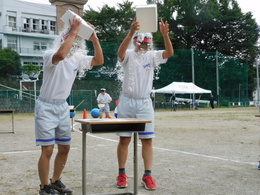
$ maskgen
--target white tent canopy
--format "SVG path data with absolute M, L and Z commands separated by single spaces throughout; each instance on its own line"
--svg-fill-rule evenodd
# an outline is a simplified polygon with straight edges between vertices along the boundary
M 178 94 L 194 94 L 207 93 L 211 93 L 211 90 L 207 90 L 199 87 L 197 86 L 191 82 L 172 82 L 172 83 L 164 87 L 159 89 L 153 90 L 153 92 L 158 93 Z

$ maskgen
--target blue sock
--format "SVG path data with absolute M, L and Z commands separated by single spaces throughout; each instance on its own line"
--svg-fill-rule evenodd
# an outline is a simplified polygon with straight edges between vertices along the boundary
M 145 174 L 144 172 L 145 176 L 150 176 L 151 174 L 151 170 L 145 170 Z
M 125 173 L 125 168 L 119 168 L 119 174 L 125 174 L 126 172 Z

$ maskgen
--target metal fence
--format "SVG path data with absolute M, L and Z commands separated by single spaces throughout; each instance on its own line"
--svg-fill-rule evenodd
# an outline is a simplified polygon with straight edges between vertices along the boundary
M 161 88 L 173 82 L 193 82 L 198 86 L 202 88 L 211 90 L 217 101 L 219 106 L 231 107 L 236 106 L 251 106 L 251 92 L 249 91 L 248 66 L 247 62 L 243 62 L 239 59 L 223 55 L 217 52 L 211 52 L 187 50 L 175 50 L 175 55 L 168 59 L 167 63 L 160 66 L 155 73 L 155 79 L 153 85 L 156 89 Z M 110 105 L 112 111 L 115 107 L 115 101 L 118 100 L 122 84 L 118 81 L 116 67 L 117 59 L 116 52 L 119 44 L 111 43 L 106 43 L 102 42 L 102 47 L 104 51 L 105 62 L 103 66 L 99 67 L 95 67 L 87 73 L 86 78 L 80 80 L 76 80 L 70 95 L 67 101 L 70 105 L 74 105 L 79 110 L 87 109 L 88 110 L 97 107 L 96 97 L 99 89 L 104 87 L 112 97 L 113 101 Z M 15 108 L 19 112 L 34 112 L 34 96 L 29 94 L 34 94 L 34 91 L 26 90 L 26 94 L 20 95 L 18 90 L 0 90 L 0 109 L 7 108 Z M 164 107 L 163 103 L 168 102 L 171 94 L 157 94 L 156 97 L 155 109 Z M 209 94 L 196 94 L 196 99 L 209 100 Z M 190 95 L 178 94 L 176 98 L 190 98 Z M 39 90 L 41 83 L 39 79 L 37 86 L 37 95 L 39 95 Z M 94 50 L 89 47 L 90 55 Z M 254 86 L 254 83 L 249 84 Z
M 34 90 L 23 90 L 22 92 L 19 90 L 0 90 L 0 109 L 4 110 L 5 109 L 15 109 L 17 114 L 18 113 L 32 113 L 34 112 L 35 102 Z M 85 109 L 90 110 L 97 106 L 95 96 L 93 96 L 93 94 L 91 90 L 73 90 L 67 100 L 68 104 L 70 105 L 74 105 L 75 108 L 76 106 L 76 110 L 80 110 L 81 111 Z M 36 91 L 37 96 L 39 93 L 39 91 Z

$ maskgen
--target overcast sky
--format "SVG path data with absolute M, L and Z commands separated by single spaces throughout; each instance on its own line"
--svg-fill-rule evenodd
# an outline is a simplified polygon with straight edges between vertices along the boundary
M 253 15 L 256 20 L 256 21 L 260 26 L 260 13 L 259 6 L 256 5 L 259 5 L 259 0 L 237 0 L 238 3 L 243 13 L 251 11 L 253 14 Z M 92 7 L 93 8 L 102 7 L 103 4 L 104 6 L 104 2 L 110 5 L 116 6 L 115 5 L 119 2 L 123 2 L 123 0 L 108 0 L 110 1 L 102 0 L 88 0 L 88 3 L 85 5 L 88 5 Z M 146 0 L 129 0 L 135 3 L 133 4 L 135 5 L 142 5 L 146 4 Z
M 259 4 L 259 0 L 237 0 L 238 3 L 243 13 L 251 11 L 253 15 L 253 16 L 256 20 L 256 21 L 260 26 L 260 17 Z M 95 9 L 98 7 L 100 8 L 101 7 L 106 3 L 110 6 L 117 6 L 115 5 L 119 2 L 123 2 L 123 0 L 88 0 L 88 1 L 86 5 L 87 7 L 88 5 Z M 142 5 L 146 4 L 146 0 L 128 0 L 134 3 L 132 4 L 134 5 Z M 50 4 L 49 1 L 50 0 L 27 0 L 27 1 L 47 3 Z

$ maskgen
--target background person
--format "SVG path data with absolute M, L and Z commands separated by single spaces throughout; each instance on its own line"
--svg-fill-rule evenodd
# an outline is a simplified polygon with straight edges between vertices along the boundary
M 38 172 L 40 180 L 40 187 L 39 194 L 41 195 L 56 194 L 56 190 L 61 194 L 72 194 L 72 190 L 69 189 L 60 181 L 62 173 L 67 161 L 71 142 L 70 116 L 69 107 L 66 101 L 70 93 L 74 81 L 78 72 L 78 76 L 84 76 L 86 70 L 90 69 L 94 66 L 104 64 L 103 53 L 98 38 L 94 32 L 90 38 L 94 46 L 94 56 L 87 56 L 85 40 L 77 36 L 80 29 L 81 20 L 75 17 L 72 21 L 70 20 L 71 27 L 62 31 L 54 43 L 53 49 L 46 51 L 43 57 L 44 61 L 43 72 L 43 82 L 40 90 L 40 94 L 36 102 L 35 109 L 35 127 L 36 145 L 41 146 L 41 154 L 38 163 Z M 58 151 L 54 161 L 54 168 L 51 181 L 49 181 L 50 163 L 55 143 L 58 147 Z
M 209 99 L 210 101 L 211 108 L 214 109 L 214 102 L 215 100 L 213 95 L 211 94 Z
M 155 107 L 155 93 L 153 90 L 150 94 L 150 97 L 152 101 L 154 109 Z M 154 90 L 154 86 L 153 89 Z
M 167 59 L 173 55 L 173 48 L 168 34 L 169 28 L 169 24 L 161 20 L 160 25 L 160 31 L 163 37 L 165 45 L 165 50 L 156 51 L 152 49 L 153 42 L 151 33 L 136 33 L 139 29 L 139 23 L 135 18 L 131 25 L 130 31 L 121 44 L 118 51 L 118 59 L 123 69 L 124 74 L 122 88 L 122 94 L 120 97 L 120 102 L 118 105 L 118 118 L 138 118 L 152 121 L 152 123 L 147 123 L 145 127 L 145 131 L 139 134 L 142 144 L 142 155 L 144 162 L 144 173 L 142 179 L 142 181 L 146 189 L 151 190 L 156 190 L 157 185 L 151 174 L 153 161 L 153 147 L 152 140 L 155 136 L 154 131 L 154 111 L 150 95 L 152 88 L 154 73 L 154 69 L 161 63 L 166 63 Z M 117 149 L 117 153 L 119 170 L 119 174 L 117 178 L 117 188 L 124 188 L 128 186 L 126 172 L 125 168 L 128 155 L 128 146 L 130 144 L 132 133 L 118 133 L 119 137 L 119 143 Z M 134 49 L 127 49 L 132 41 L 134 42 Z
M 177 107 L 177 102 L 175 101 L 176 99 L 176 97 L 174 93 L 173 92 L 172 96 L 171 96 L 169 101 L 171 106 L 174 111 L 176 111 Z
M 105 113 L 105 118 L 111 118 L 109 114 L 110 113 L 110 109 L 109 104 L 112 100 L 111 96 L 107 93 L 106 94 L 106 90 L 105 88 L 101 88 L 100 92 L 97 98 L 97 103 L 100 104 L 98 105 L 103 104 L 102 106 L 99 106 L 100 116 L 100 118 L 103 118 L 103 113 Z

